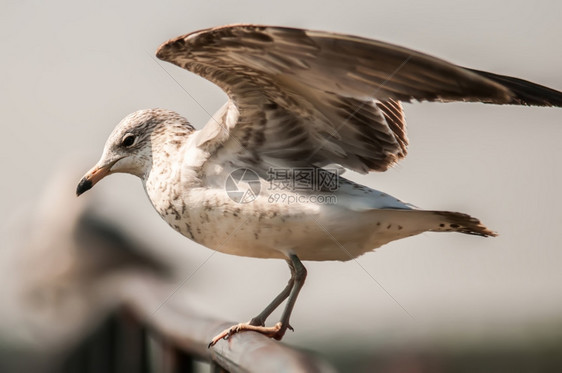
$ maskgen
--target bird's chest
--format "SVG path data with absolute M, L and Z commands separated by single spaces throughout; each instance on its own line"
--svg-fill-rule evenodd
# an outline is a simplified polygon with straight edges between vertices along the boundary
M 154 208 L 165 221 L 173 228 L 189 238 L 194 239 L 191 230 L 192 221 L 189 207 L 190 201 L 190 189 L 196 186 L 185 182 L 181 171 L 162 167 L 163 168 L 154 168 L 146 179 L 144 185 L 147 194 Z

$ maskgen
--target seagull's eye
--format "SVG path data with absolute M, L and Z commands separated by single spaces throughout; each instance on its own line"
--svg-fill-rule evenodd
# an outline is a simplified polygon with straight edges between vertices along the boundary
M 136 139 L 134 135 L 129 135 L 131 134 L 127 135 L 123 138 L 122 143 L 121 145 L 125 147 L 129 147 L 133 145 L 135 143 L 135 139 Z

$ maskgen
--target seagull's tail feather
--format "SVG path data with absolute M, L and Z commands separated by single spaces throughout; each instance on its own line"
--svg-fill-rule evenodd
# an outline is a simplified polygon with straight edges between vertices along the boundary
M 562 92 L 534 83 L 521 79 L 473 69 L 466 69 L 468 70 L 500 84 L 508 89 L 513 93 L 512 100 L 508 104 L 535 106 L 549 106 L 562 107 Z
M 486 237 L 493 237 L 497 236 L 496 232 L 489 229 L 481 223 L 478 219 L 463 213 L 446 211 L 423 210 L 413 209 L 374 209 L 370 211 L 376 228 L 374 231 L 375 239 L 380 240 L 381 233 L 392 240 L 418 234 L 426 231 L 439 232 L 455 232 Z M 377 247 L 381 245 L 379 240 Z
M 430 229 L 430 231 L 443 232 L 456 232 L 487 237 L 491 236 L 493 237 L 498 236 L 496 232 L 492 231 L 482 224 L 479 219 L 475 218 L 463 213 L 444 211 L 423 211 L 431 213 L 436 217 L 438 222 L 435 228 Z

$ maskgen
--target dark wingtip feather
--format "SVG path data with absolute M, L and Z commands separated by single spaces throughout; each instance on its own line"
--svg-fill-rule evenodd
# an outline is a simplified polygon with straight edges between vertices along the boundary
M 510 90 L 513 94 L 513 98 L 510 104 L 534 106 L 549 106 L 562 107 L 562 92 L 532 82 L 517 78 L 471 69 L 467 69 L 482 76 L 502 85 Z
M 466 234 L 475 235 L 486 237 L 496 237 L 497 233 L 489 229 L 480 222 L 480 220 L 469 215 L 462 213 L 446 211 L 435 211 L 434 213 L 443 218 L 443 223 L 437 228 L 432 231 L 453 231 Z

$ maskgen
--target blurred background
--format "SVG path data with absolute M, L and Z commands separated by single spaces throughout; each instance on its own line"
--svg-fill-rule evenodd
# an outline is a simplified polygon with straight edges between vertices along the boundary
M 49 332 L 22 316 L 26 307 L 36 307 L 20 302 L 14 285 L 61 262 L 48 249 L 41 258 L 22 262 L 21 257 L 39 258 L 31 248 L 45 242 L 30 232 L 53 232 L 47 223 L 56 217 L 72 226 L 75 183 L 98 160 L 109 132 L 125 115 L 140 108 L 164 107 L 181 113 L 200 129 L 227 97 L 214 85 L 188 72 L 155 60 L 154 51 L 162 42 L 186 32 L 229 23 L 251 23 L 304 27 L 384 40 L 434 55 L 460 65 L 527 79 L 562 91 L 562 2 L 552 1 L 175 1 L 149 4 L 132 1 L 85 3 L 71 1 L 4 1 L 0 6 L 0 329 L 4 351 L 35 342 L 35 350 L 47 349 Z M 310 274 L 300 296 L 291 323 L 295 333 L 287 333 L 284 343 L 319 353 L 343 371 L 554 371 L 562 366 L 562 108 L 501 107 L 481 104 L 404 104 L 409 127 L 409 156 L 391 171 L 363 176 L 347 172 L 345 176 L 424 208 L 461 211 L 477 217 L 500 235 L 488 239 L 457 234 L 428 233 L 389 244 L 352 262 L 305 263 Z M 139 253 L 152 259 L 125 262 L 141 263 L 132 271 L 157 276 L 152 262 L 168 262 L 176 275 L 170 288 L 178 290 L 162 298 L 197 305 L 218 318 L 245 321 L 256 315 L 285 284 L 290 274 L 284 261 L 243 258 L 208 251 L 170 229 L 152 208 L 138 179 L 129 175 L 110 176 L 85 196 L 98 219 L 144 247 Z M 57 197 L 43 197 L 56 174 L 64 173 L 64 181 L 56 186 Z M 121 274 L 131 269 L 122 262 L 114 266 Z M 64 316 L 56 311 L 51 320 L 63 323 Z M 113 295 L 94 304 L 112 304 Z M 56 201 L 41 211 L 44 201 Z M 47 210 L 49 218 L 35 218 Z

